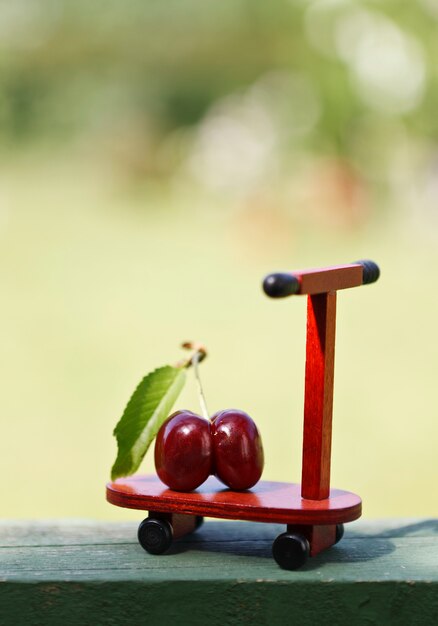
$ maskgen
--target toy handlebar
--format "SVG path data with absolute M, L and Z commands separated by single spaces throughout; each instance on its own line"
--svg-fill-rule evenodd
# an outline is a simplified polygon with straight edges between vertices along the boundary
M 373 283 L 378 280 L 380 273 L 379 267 L 373 261 L 363 260 L 349 264 L 317 269 L 303 270 L 285 273 L 273 273 L 264 278 L 263 287 L 266 294 L 273 298 L 281 298 L 295 294 L 308 294 L 305 384 L 302 479 L 301 486 L 301 496 L 306 499 L 321 500 L 328 498 L 330 493 L 330 467 L 332 424 L 335 336 L 336 306 L 337 290 Z
M 377 264 L 369 260 L 362 260 L 349 264 L 317 269 L 301 270 L 290 272 L 269 274 L 263 281 L 263 288 L 266 294 L 273 298 L 280 298 L 296 294 L 300 295 L 304 294 L 311 295 L 330 292 L 376 282 L 380 275 L 380 270 Z

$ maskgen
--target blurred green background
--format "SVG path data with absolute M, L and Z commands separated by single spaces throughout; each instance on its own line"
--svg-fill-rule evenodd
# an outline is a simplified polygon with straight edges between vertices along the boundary
M 82 517 L 138 519 L 139 513 L 113 508 L 104 501 L 104 486 L 117 450 L 111 432 L 136 384 L 149 369 L 179 359 L 181 340 L 196 339 L 206 342 L 210 355 L 202 369 L 210 411 L 234 406 L 250 412 L 262 432 L 266 456 L 265 479 L 300 480 L 305 336 L 305 298 L 269 301 L 260 290 L 262 276 L 274 270 L 329 265 L 370 257 L 381 265 L 382 277 L 376 285 L 339 293 L 338 304 L 332 483 L 361 494 L 367 517 L 434 515 L 437 511 L 436 480 L 437 388 L 438 138 L 437 0 L 323 1 L 236 0 L 217 3 L 194 0 L 165 1 L 5 0 L 0 2 L 0 243 L 2 377 L 0 452 L 2 517 Z M 197 410 L 196 387 L 191 379 L 178 406 Z M 142 469 L 154 471 L 150 452 Z

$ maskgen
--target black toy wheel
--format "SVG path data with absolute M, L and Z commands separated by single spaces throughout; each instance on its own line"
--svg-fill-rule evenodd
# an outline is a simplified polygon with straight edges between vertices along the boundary
M 156 555 L 165 553 L 171 547 L 173 536 L 173 530 L 171 525 L 168 521 L 150 518 L 147 518 L 140 523 L 138 530 L 138 540 L 140 544 L 148 553 Z
M 196 515 L 195 526 L 195 530 L 199 529 L 203 524 L 204 522 L 204 517 L 199 515 L 197 517 Z
M 344 525 L 342 524 L 337 524 L 336 527 L 335 544 L 337 544 L 342 538 L 344 534 Z
M 305 564 L 309 556 L 310 550 L 310 545 L 308 540 L 302 535 L 284 532 L 284 533 L 279 535 L 275 540 L 272 547 L 273 556 L 278 565 L 283 569 L 290 570 L 296 570 Z

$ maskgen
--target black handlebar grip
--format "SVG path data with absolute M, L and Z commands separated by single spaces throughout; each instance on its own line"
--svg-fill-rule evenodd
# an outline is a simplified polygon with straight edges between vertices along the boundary
M 355 262 L 355 264 L 360 264 L 363 268 L 363 284 L 368 284 L 373 283 L 377 281 L 380 275 L 380 269 L 378 265 L 374 262 L 370 260 L 360 260 Z
M 280 298 L 292 295 L 298 292 L 300 284 L 298 279 L 294 275 L 285 273 L 274 273 L 267 276 L 266 277 L 263 282 L 263 289 L 265 294 L 273 298 Z

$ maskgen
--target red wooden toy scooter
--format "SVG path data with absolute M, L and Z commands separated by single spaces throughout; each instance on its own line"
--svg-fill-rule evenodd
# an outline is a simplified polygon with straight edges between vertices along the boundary
M 302 478 L 301 484 L 261 481 L 249 491 L 239 492 L 229 490 L 213 476 L 194 492 L 183 493 L 170 490 L 155 476 L 134 476 L 117 480 L 107 485 L 107 500 L 117 506 L 149 511 L 149 516 L 139 525 L 138 538 L 143 548 L 151 554 L 161 554 L 168 550 L 173 540 L 195 530 L 202 522 L 203 516 L 239 520 L 287 524 L 287 530 L 276 538 L 273 544 L 273 557 L 282 568 L 292 570 L 301 567 L 308 558 L 337 543 L 343 536 L 343 524 L 359 518 L 361 514 L 361 498 L 350 492 L 330 488 L 330 476 L 336 301 L 336 294 L 338 290 L 375 282 L 379 276 L 379 267 L 371 261 L 360 261 L 348 265 L 268 275 L 264 280 L 263 287 L 266 294 L 274 299 L 296 294 L 308 295 Z

